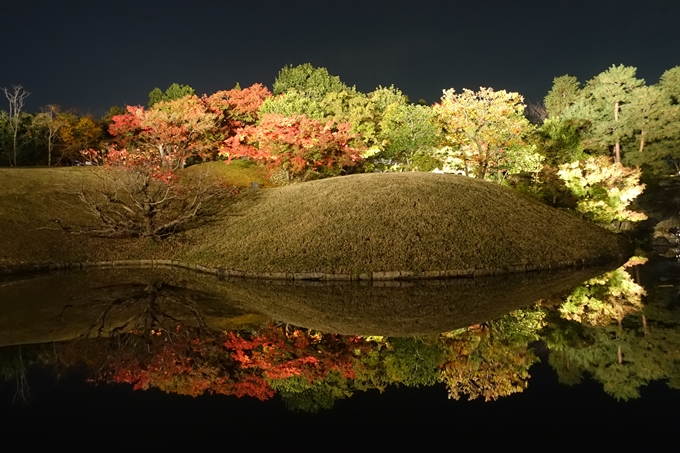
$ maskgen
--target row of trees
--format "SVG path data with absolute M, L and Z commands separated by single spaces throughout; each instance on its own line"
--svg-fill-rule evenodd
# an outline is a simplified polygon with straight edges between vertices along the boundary
M 37 113 L 29 113 L 24 110 L 24 101 L 30 94 L 21 85 L 2 89 L 9 104 L 9 111 L 0 110 L 0 165 L 9 166 L 60 165 L 74 165 L 83 160 L 81 152 L 86 149 L 100 146 L 107 137 L 106 130 L 111 115 L 118 113 L 120 109 L 112 109 L 111 113 L 99 120 L 89 115 L 81 115 L 71 112 L 61 111 L 58 106 L 52 105 L 45 106 Z
M 614 65 L 581 87 L 575 77 L 559 76 L 545 99 L 545 108 L 533 108 L 533 122 L 528 119 L 522 95 L 481 87 L 479 91 L 447 89 L 436 105 L 414 104 L 395 86 L 362 93 L 321 68 L 306 65 L 283 67 L 273 85 L 273 92 L 260 84 L 199 96 L 189 86 L 174 84 L 164 92 L 156 87 L 149 95 L 148 107 L 113 108 L 102 122 L 62 112 L 52 106 L 33 116 L 20 111 L 26 94 L 20 87 L 6 92 L 11 112 L 0 115 L 0 147 L 6 163 L 17 165 L 29 158 L 28 146 L 42 147 L 46 163 L 75 163 L 81 151 L 88 148 L 88 159 L 149 174 L 168 182 L 179 168 L 206 160 L 248 158 L 266 167 L 272 180 L 285 183 L 358 172 L 383 171 L 444 171 L 511 184 L 552 205 L 576 208 L 592 220 L 604 223 L 618 220 L 643 218 L 626 207 L 643 189 L 640 179 L 643 170 L 651 177 L 665 175 L 680 169 L 680 66 L 666 71 L 657 85 L 646 86 L 643 80 L 635 78 L 635 68 Z

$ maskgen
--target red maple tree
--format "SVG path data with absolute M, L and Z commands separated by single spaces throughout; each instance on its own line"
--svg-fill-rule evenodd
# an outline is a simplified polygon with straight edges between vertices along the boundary
M 307 118 L 305 114 L 289 117 L 278 114 L 264 114 L 257 125 L 248 125 L 235 131 L 235 135 L 227 139 L 220 151 L 229 161 L 237 157 L 248 157 L 268 167 L 270 175 L 277 171 L 285 171 L 289 179 L 306 179 L 312 171 L 323 176 L 333 176 L 341 174 L 358 165 L 362 160 L 361 152 L 362 148 L 354 143 L 359 136 L 350 132 L 352 126 L 348 123 L 337 123 L 333 120 L 323 121 Z

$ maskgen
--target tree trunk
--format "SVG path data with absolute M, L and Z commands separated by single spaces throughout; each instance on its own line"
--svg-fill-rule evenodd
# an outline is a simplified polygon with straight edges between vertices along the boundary
M 16 125 L 12 127 L 14 127 L 13 138 L 13 165 L 11 162 L 10 166 L 12 166 L 16 167 L 17 165 L 17 139 L 18 125 Z
M 615 163 L 620 163 L 620 142 L 618 138 L 617 138 L 614 149 L 614 157 Z M 619 101 L 616 101 L 615 104 L 614 108 L 614 112 L 615 122 L 619 122 Z
M 645 140 L 644 141 L 645 131 L 643 130 L 642 129 L 641 134 L 640 143 L 639 152 L 642 152 L 644 148 Z
M 618 352 L 617 350 L 618 359 L 618 363 L 621 364 L 623 363 L 622 353 L 621 348 L 621 346 L 618 346 Z

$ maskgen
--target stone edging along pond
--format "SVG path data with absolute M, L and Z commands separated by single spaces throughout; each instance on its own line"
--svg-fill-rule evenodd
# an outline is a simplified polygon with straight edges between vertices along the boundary
M 519 265 L 506 268 L 490 269 L 485 268 L 437 271 L 378 271 L 366 273 L 351 274 L 312 272 L 280 272 L 260 273 L 209 267 L 172 260 L 128 260 L 70 263 L 32 264 L 0 269 L 0 275 L 5 275 L 64 270 L 158 268 L 171 268 L 186 269 L 202 273 L 234 278 L 278 280 L 337 281 L 380 281 L 403 280 L 425 280 L 459 278 L 469 278 L 498 275 L 515 274 L 537 271 L 564 269 L 580 269 L 586 267 L 625 259 L 625 255 L 621 254 L 616 256 L 607 256 L 554 263 L 550 264 L 529 265 Z

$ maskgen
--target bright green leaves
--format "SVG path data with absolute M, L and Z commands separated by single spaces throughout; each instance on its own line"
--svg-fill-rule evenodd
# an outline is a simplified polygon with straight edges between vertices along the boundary
M 305 63 L 294 67 L 290 65 L 281 69 L 273 85 L 273 94 L 278 95 L 293 90 L 297 91 L 304 96 L 314 99 L 321 99 L 331 92 L 338 92 L 351 89 L 343 83 L 338 76 L 331 76 L 326 68 L 315 68 L 309 63 Z
M 433 109 L 427 106 L 395 103 L 387 108 L 380 124 L 382 137 L 384 141 L 384 150 L 380 157 L 399 163 L 399 168 L 409 171 L 413 170 L 428 171 L 441 167 L 441 161 L 435 157 L 436 150 L 442 138 L 440 130 L 435 123 L 436 115 Z
M 574 290 L 559 308 L 560 313 L 563 318 L 594 326 L 600 325 L 605 326 L 622 319 L 628 314 L 642 310 L 642 303 L 641 299 L 645 292 L 641 286 L 635 283 L 623 267 L 588 281 Z

